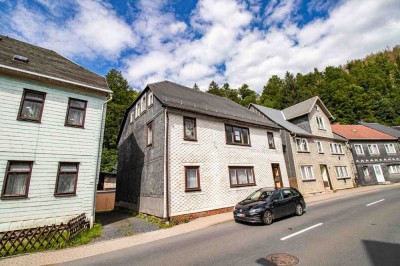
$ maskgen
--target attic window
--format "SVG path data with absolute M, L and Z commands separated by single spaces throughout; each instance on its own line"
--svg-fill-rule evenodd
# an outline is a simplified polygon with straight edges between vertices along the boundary
M 18 55 L 14 55 L 13 60 L 22 62 L 26 63 L 30 60 L 26 57 Z

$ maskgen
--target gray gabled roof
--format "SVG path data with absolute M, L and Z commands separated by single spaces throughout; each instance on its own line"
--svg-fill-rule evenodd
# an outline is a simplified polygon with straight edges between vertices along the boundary
M 270 119 L 287 130 L 292 133 L 295 133 L 296 135 L 309 136 L 309 137 L 313 136 L 313 135 L 305 130 L 294 124 L 286 120 L 282 112 L 278 110 L 271 108 L 259 105 L 253 104 L 250 105 L 254 107 Z
M 59 82 L 82 86 L 94 90 L 110 93 L 113 93 L 108 87 L 105 77 L 92 72 L 51 50 L 29 44 L 0 34 L 0 72 L 6 72 L 19 73 L 25 75 L 40 77 L 40 78 L 54 80 Z M 27 62 L 23 62 L 13 59 L 15 55 L 25 57 L 29 60 Z
M 393 126 L 392 128 L 396 130 L 400 131 L 400 126 Z
M 400 138 L 400 131 L 395 129 L 391 127 L 385 126 L 381 124 L 377 123 L 370 123 L 364 122 L 360 122 L 357 124 L 363 125 L 381 132 L 394 137 L 399 138 Z
M 150 88 L 156 97 L 161 101 L 164 106 L 185 110 L 202 114 L 244 122 L 279 129 L 280 127 L 273 124 L 260 117 L 251 111 L 244 107 L 226 98 L 193 89 L 168 81 L 163 81 L 158 83 L 148 84 L 148 88 Z
M 321 107 L 328 117 L 328 118 L 333 119 L 333 116 L 326 107 L 323 103 L 318 96 L 316 96 L 309 99 L 292 106 L 289 107 L 283 110 L 282 111 L 287 121 L 307 114 L 311 112 L 317 102 L 319 102 Z

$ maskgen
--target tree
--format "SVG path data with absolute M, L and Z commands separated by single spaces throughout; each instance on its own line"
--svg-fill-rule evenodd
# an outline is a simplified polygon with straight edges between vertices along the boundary
M 225 97 L 226 97 L 226 94 L 225 96 L 224 91 L 219 88 L 218 84 L 214 81 L 212 81 L 209 86 L 208 90 L 205 92 L 220 96 Z
M 238 90 L 238 94 L 240 98 L 240 104 L 245 107 L 247 108 L 250 104 L 251 103 L 256 103 L 257 101 L 257 94 L 255 91 L 251 90 L 247 84 L 243 84 Z
M 193 89 L 199 91 L 200 89 L 197 84 L 198 83 L 194 83 Z
M 138 96 L 138 92 L 134 91 L 129 85 L 126 79 L 122 76 L 121 72 L 114 69 L 111 69 L 106 76 L 107 83 L 113 92 L 113 100 L 109 102 L 107 108 L 103 147 L 101 167 L 101 171 L 105 171 L 108 172 L 113 170 L 117 162 L 117 139 L 119 131 L 125 111 L 136 98 Z

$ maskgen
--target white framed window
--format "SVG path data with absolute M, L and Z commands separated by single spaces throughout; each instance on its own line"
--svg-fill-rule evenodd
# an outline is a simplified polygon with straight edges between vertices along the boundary
M 141 109 L 142 114 L 146 109 L 146 105 L 147 103 L 146 99 L 146 95 L 145 93 L 142 97 L 141 102 L 141 106 L 142 104 Z
M 383 145 L 385 146 L 385 151 L 386 149 L 387 154 L 396 154 L 395 145 L 392 143 L 388 144 Z
M 369 176 L 369 171 L 367 166 L 366 166 L 362 168 L 364 176 L 367 177 Z
M 140 116 L 141 112 L 141 104 L 139 100 L 136 104 L 136 110 L 135 114 L 137 114 L 135 116 L 136 118 Z
M 307 139 L 301 138 L 297 138 L 295 139 L 297 151 L 302 152 L 308 152 L 309 150 L 308 143 Z
M 147 146 L 152 146 L 153 144 L 153 138 L 154 134 L 153 127 L 153 122 L 149 122 L 147 125 Z
M 135 114 L 134 109 L 130 114 L 130 123 L 133 123 L 135 119 Z
M 357 155 L 361 155 L 365 153 L 364 152 L 363 148 L 361 144 L 354 144 L 354 148 Z
M 389 167 L 388 165 L 389 171 L 389 173 L 392 174 L 396 174 L 400 173 L 400 165 L 390 165 Z
M 313 172 L 313 170 L 312 166 L 301 166 L 301 170 L 302 180 L 315 180 Z
M 335 166 L 336 175 L 338 179 L 341 178 L 348 178 L 349 176 L 347 169 L 347 167 L 345 166 L 337 166 L 336 168 Z
M 316 118 L 318 129 L 322 130 L 326 130 L 323 119 L 321 116 L 316 116 Z
M 151 107 L 152 106 L 154 102 L 153 97 L 153 93 L 150 91 L 148 94 L 148 100 L 147 98 L 148 102 L 147 103 L 148 107 Z
M 344 154 L 343 149 L 341 144 L 335 143 L 330 143 L 330 150 L 331 154 Z
M 379 152 L 378 145 L 376 144 L 369 144 L 367 145 L 369 153 L 372 154 L 379 154 Z
M 319 153 L 324 153 L 323 148 L 322 142 L 321 141 L 317 141 L 317 148 Z

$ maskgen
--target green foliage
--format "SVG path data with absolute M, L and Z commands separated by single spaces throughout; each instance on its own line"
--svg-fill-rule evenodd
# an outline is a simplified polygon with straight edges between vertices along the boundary
M 158 218 L 157 217 L 144 214 L 135 212 L 132 212 L 133 216 L 140 219 L 144 220 L 148 222 L 156 225 L 161 229 L 171 228 L 172 227 L 178 224 L 178 222 L 173 220 L 174 221 L 166 222 L 162 219 Z
M 102 228 L 101 224 L 97 223 L 95 223 L 91 229 L 87 230 L 84 231 L 80 233 L 71 240 L 68 245 L 70 246 L 74 246 L 86 244 L 93 240 L 93 239 L 101 236 L 102 232 Z
M 117 163 L 117 138 L 124 114 L 126 110 L 139 94 L 139 93 L 131 89 L 126 79 L 122 76 L 121 72 L 114 69 L 111 69 L 106 76 L 107 82 L 110 88 L 113 92 L 113 100 L 108 103 L 107 110 L 104 134 L 103 150 L 102 155 L 101 171 L 109 172 L 113 171 Z

